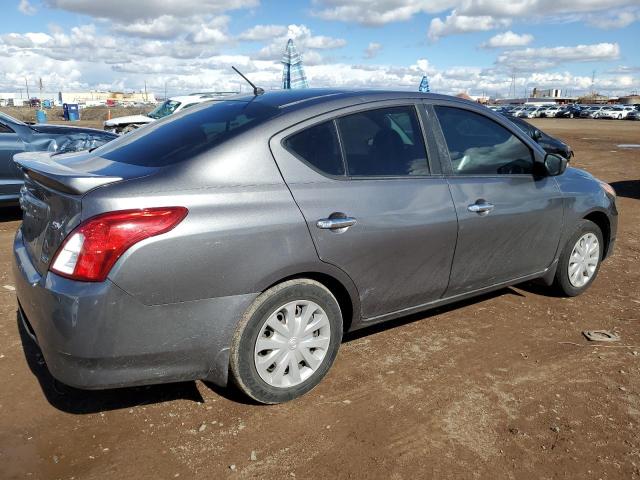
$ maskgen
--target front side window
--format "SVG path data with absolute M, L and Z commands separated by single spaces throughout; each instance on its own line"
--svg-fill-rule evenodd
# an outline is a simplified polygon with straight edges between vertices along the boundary
M 12 129 L 6 125 L 2 123 L 0 123 L 0 133 L 14 133 Z
M 531 174 L 533 170 L 533 158 L 529 147 L 510 131 L 504 127 L 484 116 L 473 112 L 453 107 L 435 106 L 436 111 L 449 151 L 453 173 L 459 175 L 492 175 L 515 174 Z
M 334 122 L 331 120 L 306 129 L 289 137 L 283 142 L 286 149 L 295 154 L 316 169 L 326 174 L 337 176 L 344 175 L 345 171 Z
M 349 176 L 399 176 L 428 175 L 429 171 L 425 146 L 415 108 L 411 106 L 399 106 L 365 111 L 341 117 L 336 120 L 348 170 Z

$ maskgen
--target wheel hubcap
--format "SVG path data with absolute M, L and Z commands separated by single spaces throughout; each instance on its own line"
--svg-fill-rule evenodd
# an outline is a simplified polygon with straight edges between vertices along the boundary
M 574 287 L 579 288 L 588 283 L 595 273 L 599 260 L 599 243 L 597 237 L 592 233 L 587 233 L 579 238 L 574 247 L 571 254 L 568 267 L 568 274 L 570 282 Z
M 258 373 L 265 382 L 273 387 L 284 388 L 295 386 L 305 381 L 321 366 L 328 351 L 330 342 L 330 323 L 324 310 L 316 302 L 305 300 L 300 300 L 285 304 L 274 311 L 263 324 L 257 338 L 254 350 L 254 361 Z

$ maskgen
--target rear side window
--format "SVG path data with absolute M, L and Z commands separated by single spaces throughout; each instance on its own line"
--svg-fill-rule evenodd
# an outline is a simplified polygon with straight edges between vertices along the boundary
M 190 159 L 207 151 L 229 139 L 279 114 L 278 108 L 255 102 L 226 101 L 217 103 L 201 108 L 191 108 L 183 113 L 178 113 L 128 134 L 108 143 L 96 150 L 96 155 L 122 163 L 152 167 L 160 167 L 178 163 Z
M 349 176 L 405 176 L 429 174 L 426 151 L 415 108 L 411 106 L 399 106 L 366 111 L 338 118 L 337 123 L 345 155 Z
M 533 170 L 533 158 L 529 147 L 510 131 L 487 117 L 474 112 L 452 107 L 434 106 L 449 150 L 453 173 L 459 175 L 490 175 L 513 174 L 531 174 Z
M 315 168 L 326 174 L 337 176 L 344 175 L 345 171 L 339 144 L 337 137 L 335 126 L 333 121 L 329 121 L 316 125 L 285 139 L 284 145 L 287 149 L 301 158 Z

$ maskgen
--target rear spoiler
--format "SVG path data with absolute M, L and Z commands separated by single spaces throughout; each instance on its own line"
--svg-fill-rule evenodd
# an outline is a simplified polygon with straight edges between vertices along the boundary
M 81 171 L 73 169 L 58 162 L 51 158 L 51 153 L 47 152 L 24 152 L 14 155 L 13 160 L 26 176 L 35 181 L 43 185 L 65 193 L 80 195 L 100 186 L 111 183 L 123 180 L 123 177 L 113 176 L 105 176 Z

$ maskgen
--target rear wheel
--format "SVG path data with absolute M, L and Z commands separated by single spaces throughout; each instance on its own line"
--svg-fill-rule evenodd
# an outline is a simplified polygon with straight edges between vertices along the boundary
M 588 220 L 582 220 L 567 243 L 560 257 L 556 273 L 554 285 L 559 292 L 567 296 L 576 296 L 584 292 L 595 279 L 598 273 L 603 254 L 603 239 L 601 230 L 596 224 Z
M 342 336 L 342 315 L 337 301 L 331 292 L 320 283 L 307 279 L 297 279 L 282 283 L 262 293 L 245 314 L 234 335 L 230 354 L 230 369 L 236 384 L 242 392 L 260 403 L 273 404 L 288 401 L 307 393 L 319 383 L 328 371 L 336 357 Z

